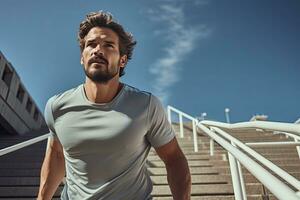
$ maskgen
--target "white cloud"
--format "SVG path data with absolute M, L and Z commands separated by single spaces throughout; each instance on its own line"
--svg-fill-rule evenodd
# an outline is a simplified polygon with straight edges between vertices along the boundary
M 150 19 L 154 21 L 159 23 L 163 28 L 159 30 L 154 31 L 155 35 L 160 35 L 166 40 L 168 44 L 163 48 L 164 52 L 164 55 L 156 60 L 150 67 L 149 72 L 155 75 L 154 86 L 154 93 L 162 100 L 164 104 L 167 104 L 170 96 L 170 87 L 180 80 L 180 71 L 182 70 L 182 66 L 180 66 L 180 61 L 186 59 L 188 55 L 191 51 L 195 49 L 198 40 L 205 38 L 210 35 L 210 30 L 204 25 L 195 25 L 189 26 L 185 23 L 186 17 L 183 5 L 169 3 L 160 5 L 157 9 L 150 9 L 148 13 L 150 14 Z

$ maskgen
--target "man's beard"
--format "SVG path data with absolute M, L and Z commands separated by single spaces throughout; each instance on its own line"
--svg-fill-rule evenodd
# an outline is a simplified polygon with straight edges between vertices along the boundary
M 114 67 L 112 67 L 110 71 L 107 67 L 105 71 L 101 70 L 100 69 L 91 71 L 88 69 L 84 69 L 86 76 L 94 82 L 99 83 L 106 84 L 106 83 L 117 75 L 119 74 L 119 72 L 118 68 Z M 90 65 L 89 68 L 91 67 Z

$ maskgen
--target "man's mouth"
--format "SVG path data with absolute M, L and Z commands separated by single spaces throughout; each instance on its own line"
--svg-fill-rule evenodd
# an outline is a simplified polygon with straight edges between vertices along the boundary
M 92 59 L 90 63 L 92 64 L 93 63 L 103 64 L 107 64 L 107 61 L 105 59 L 99 58 L 96 58 Z
M 98 60 L 100 61 L 95 61 L 94 63 L 107 64 L 104 60 Z

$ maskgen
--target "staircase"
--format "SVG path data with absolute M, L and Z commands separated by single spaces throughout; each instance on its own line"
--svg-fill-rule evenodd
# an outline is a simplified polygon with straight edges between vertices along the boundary
M 199 152 L 194 152 L 193 145 L 191 124 L 185 124 L 184 130 L 185 138 L 180 138 L 178 134 L 177 139 L 188 161 L 192 178 L 192 200 L 229 200 L 234 199 L 233 187 L 232 186 L 227 152 L 216 143 L 215 146 L 214 156 L 210 156 L 209 147 L 209 138 L 203 133 L 198 130 L 198 136 Z M 38 192 L 40 171 L 45 152 L 46 144 L 46 140 L 20 150 L 0 157 L 0 200 L 7 200 L 20 199 L 24 200 L 35 199 Z M 300 164 L 298 155 L 295 146 L 287 146 L 283 147 L 258 147 L 254 149 L 287 171 L 292 175 L 298 179 L 300 178 Z M 163 163 L 152 148 L 147 161 L 148 170 L 154 185 L 152 194 L 154 200 L 165 200 L 172 199 L 171 193 L 167 182 L 166 171 Z M 243 167 L 243 174 L 246 184 L 247 198 L 250 200 L 272 200 L 276 198 Z M 247 130 L 242 132 L 227 131 L 243 142 L 266 141 L 285 141 L 290 140 L 284 136 L 276 135 L 270 132 L 259 132 Z M 36 133 L 22 137 L 0 136 L 0 149 L 38 136 Z M 58 199 L 63 186 L 61 183 L 53 199 Z M 179 125 L 173 124 L 174 130 L 179 134 Z
M 205 134 L 198 131 L 198 136 L 199 152 L 194 152 L 194 150 L 191 125 L 186 124 L 184 129 L 185 137 L 180 139 L 179 134 L 179 126 L 175 124 L 172 124 L 177 134 L 177 139 L 188 161 L 192 178 L 192 184 L 191 199 L 196 200 L 228 200 L 234 199 L 234 197 L 227 152 L 215 142 L 215 147 L 214 156 L 210 156 L 209 148 L 210 144 L 209 139 Z M 298 179 L 300 179 L 300 164 L 299 157 L 296 150 L 296 146 L 289 146 L 287 147 L 259 147 L 253 148 L 268 159 L 282 168 Z M 159 158 L 153 149 L 152 150 L 148 158 L 150 168 L 148 169 L 151 174 L 154 186 L 152 194 L 155 199 L 168 200 L 173 198 L 167 184 L 166 173 L 163 162 Z M 244 180 L 246 185 L 247 199 L 250 200 L 273 200 L 277 199 L 252 175 L 244 168 L 242 168 Z M 234 132 L 226 130 L 241 141 L 245 142 L 270 141 L 293 141 L 283 136 L 275 135 L 271 132 L 258 132 L 251 130 L 246 130 L 242 132 Z
M 40 171 L 42 163 L 44 158 L 47 141 L 45 140 L 8 154 L 0 156 L 0 199 L 10 200 L 17 199 L 21 200 L 34 199 L 36 198 L 37 193 L 39 186 Z M 35 133 L 31 133 L 24 136 L 20 136 L 0 135 L 0 149 L 11 146 L 30 139 L 40 136 L 39 134 Z

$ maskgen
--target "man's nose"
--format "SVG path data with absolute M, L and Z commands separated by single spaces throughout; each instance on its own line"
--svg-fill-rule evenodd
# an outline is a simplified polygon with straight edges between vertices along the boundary
M 95 55 L 102 54 L 103 56 L 103 50 L 100 44 L 98 44 L 95 48 L 93 52 L 93 54 L 97 54 Z

